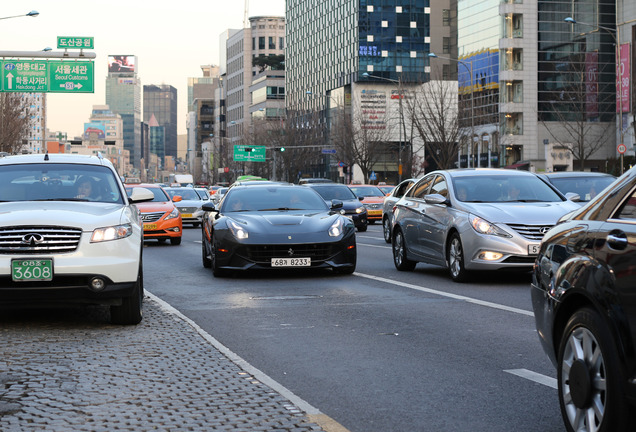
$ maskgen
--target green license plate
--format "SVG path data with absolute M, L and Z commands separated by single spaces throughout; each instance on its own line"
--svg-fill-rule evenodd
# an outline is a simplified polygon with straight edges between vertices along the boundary
M 13 259 L 11 263 L 12 269 L 12 281 L 48 281 L 52 280 L 53 274 L 53 264 L 51 259 Z

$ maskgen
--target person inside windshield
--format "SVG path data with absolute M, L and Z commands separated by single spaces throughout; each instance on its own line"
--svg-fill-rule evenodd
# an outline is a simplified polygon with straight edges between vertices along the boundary
M 456 195 L 458 200 L 462 201 L 466 201 L 467 197 L 467 191 L 465 187 L 461 186 L 459 187 L 458 187 Z
M 77 193 L 76 198 L 81 199 L 85 199 L 93 201 L 100 200 L 101 198 L 98 188 L 97 183 L 91 177 L 87 176 L 82 176 L 75 182 Z
M 509 184 L 507 194 L 506 200 L 510 201 L 514 201 L 519 200 L 520 192 L 521 192 L 518 186 L 514 184 Z
M 229 206 L 231 211 L 239 211 L 244 209 L 243 202 L 238 198 L 236 198 L 231 201 Z

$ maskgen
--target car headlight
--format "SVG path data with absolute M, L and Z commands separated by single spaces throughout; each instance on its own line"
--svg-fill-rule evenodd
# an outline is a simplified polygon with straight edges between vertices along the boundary
M 246 239 L 248 238 L 248 234 L 247 230 L 236 222 L 228 218 L 227 223 L 228 227 L 236 238 L 241 240 Z
M 120 239 L 128 237 L 132 235 L 132 224 L 124 224 L 122 225 L 100 228 L 94 229 L 91 239 L 91 243 L 108 241 Z
M 504 237 L 511 237 L 511 235 L 495 225 L 489 222 L 484 219 L 477 216 L 471 214 L 469 217 L 472 226 L 479 234 L 494 235 Z
M 363 207 L 360 207 L 356 208 L 355 212 L 359 214 L 362 213 L 363 213 L 367 210 Z
M 180 212 L 175 208 L 167 215 L 164 220 L 167 220 L 175 218 L 179 216 L 180 214 Z
M 335 237 L 340 236 L 343 232 L 343 219 L 339 217 L 332 225 L 328 230 L 329 236 Z

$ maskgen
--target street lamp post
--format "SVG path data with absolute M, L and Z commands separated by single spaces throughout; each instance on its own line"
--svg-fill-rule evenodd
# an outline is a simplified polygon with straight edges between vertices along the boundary
M 0 20 L 8 19 L 12 18 L 25 17 L 23 16 L 32 17 L 37 17 L 39 14 L 39 12 L 33 10 L 25 14 L 12 16 L 4 17 L 0 17 Z
M 471 166 L 471 162 L 473 149 L 474 131 L 474 101 L 473 68 L 473 61 L 467 62 L 462 60 L 439 56 L 432 52 L 428 54 L 428 57 L 433 58 L 437 58 L 456 62 L 465 66 L 470 74 L 471 101 L 471 136 L 469 142 L 469 154 L 467 158 L 467 165 L 469 169 Z M 488 163 L 490 166 L 490 157 Z M 474 166 L 474 162 L 472 165 Z
M 619 96 L 617 98 L 617 105 L 616 109 L 618 113 L 619 133 L 620 142 L 619 145 L 623 144 L 624 133 L 623 128 L 623 106 L 622 75 L 623 71 L 621 59 L 620 34 L 620 27 L 618 26 L 614 29 L 604 26 L 578 21 L 571 17 L 565 17 L 564 21 L 571 24 L 576 24 L 588 26 L 598 29 L 603 30 L 611 36 L 615 42 L 616 72 L 618 83 Z M 623 152 L 620 153 L 621 167 L 621 173 L 622 175 L 624 170 L 623 163 Z
M 406 134 L 406 129 L 404 120 L 403 109 L 403 100 L 404 94 L 402 85 L 401 81 L 374 75 L 369 74 L 365 72 L 361 75 L 365 78 L 374 78 L 387 81 L 396 84 L 398 88 L 399 105 L 400 127 L 398 128 L 399 132 L 398 164 L 398 184 L 401 183 L 403 170 L 402 163 L 402 148 L 407 137 Z

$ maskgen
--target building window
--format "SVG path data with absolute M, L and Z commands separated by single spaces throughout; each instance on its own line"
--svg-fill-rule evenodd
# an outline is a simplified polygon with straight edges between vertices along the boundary
M 449 37 L 443 37 L 443 53 L 447 54 L 451 52 L 451 38 Z
M 442 12 L 442 18 L 443 26 L 450 26 L 451 24 L 451 22 L 450 9 L 443 9 Z
M 504 38 L 523 38 L 523 14 L 506 14 L 504 18 Z
M 255 38 L 252 38 L 252 50 L 255 50 L 256 49 L 256 45 Z
M 374 35 L 367 35 L 367 41 L 369 42 L 373 42 L 374 40 Z
M 501 123 L 502 127 L 502 134 L 507 135 L 523 135 L 523 113 L 501 113 L 502 119 Z
M 450 80 L 451 76 L 451 72 L 450 65 L 446 64 L 443 64 L 442 67 L 442 79 L 445 80 Z
M 396 43 L 402 43 L 402 36 L 396 36 Z
M 402 13 L 402 6 L 396 6 L 396 13 Z
M 259 37 L 259 49 L 265 49 L 265 37 Z
M 410 53 L 410 57 L 413 58 L 417 58 L 417 52 L 415 51 L 411 51 Z
M 502 81 L 500 87 L 503 91 L 502 92 L 502 102 L 510 102 L 519 103 L 523 102 L 523 82 L 518 80 L 514 81 Z
M 410 24 L 410 28 L 417 28 L 417 23 L 413 21 L 411 21 Z
M 520 48 L 508 48 L 501 51 L 501 55 L 503 63 L 502 67 L 504 71 L 505 70 L 523 70 L 523 50 Z
M 367 5 L 367 12 L 373 12 L 374 10 L 374 6 L 372 5 Z
M 282 50 L 284 49 L 284 37 L 279 37 L 279 49 Z
M 388 21 L 383 21 L 382 20 L 381 25 L 383 28 L 387 28 L 388 26 Z
M 269 49 L 273 50 L 276 49 L 275 40 L 275 38 L 271 36 L 268 39 L 269 45 Z

